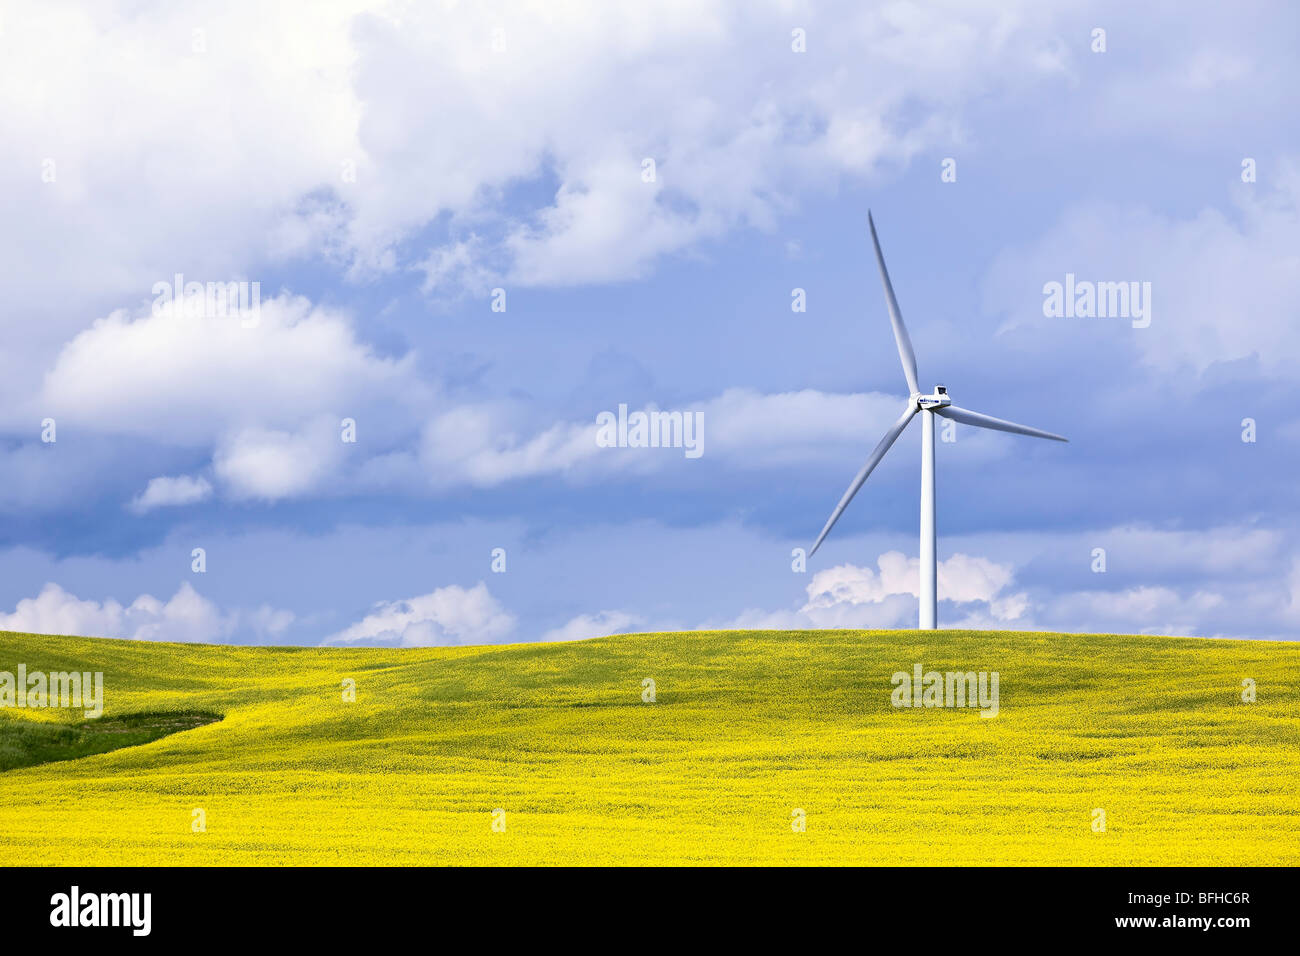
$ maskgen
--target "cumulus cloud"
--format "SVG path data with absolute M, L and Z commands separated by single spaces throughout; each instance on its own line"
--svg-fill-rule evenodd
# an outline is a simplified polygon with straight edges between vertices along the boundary
M 213 278 L 229 278 L 276 256 L 325 253 L 361 273 L 404 266 L 397 249 L 429 223 L 450 214 L 461 231 L 484 222 L 512 283 L 597 281 L 639 275 L 654 259 L 741 225 L 766 226 L 804 190 L 826 190 L 839 176 L 864 174 L 955 138 L 958 106 L 995 88 L 1049 76 L 1035 52 L 1053 42 L 1057 13 L 1026 1 L 955 5 L 932 11 L 898 6 L 869 11 L 847 2 L 802 13 L 812 53 L 798 57 L 790 51 L 791 18 L 782 4 L 710 0 L 659 4 L 653 16 L 619 4 L 406 5 L 354 0 L 335 4 L 194 11 L 183 4 L 140 18 L 129 4 L 84 8 L 20 2 L 7 18 L 0 101 L 6 120 L 0 153 L 28 157 L 35 142 L 57 163 L 54 181 L 15 193 L 12 217 L 37 233 L 0 239 L 0 261 L 14 262 L 12 296 L 40 302 L 54 277 L 47 249 L 82 267 L 61 277 L 94 294 L 140 295 L 181 261 Z M 520 181 L 548 184 L 550 195 L 526 216 L 504 217 L 493 199 Z M 109 74 L 91 68 L 106 48 L 120 66 Z M 657 180 L 642 181 L 644 157 L 657 158 Z M 668 85 L 690 94 L 664 108 Z M 457 256 L 426 258 L 437 272 Z
M 156 477 L 129 505 L 136 512 L 201 501 L 219 490 L 226 498 L 276 500 L 319 491 L 329 477 L 337 480 L 348 448 L 341 440 L 343 418 L 363 421 L 372 455 L 389 443 L 413 437 L 433 391 L 415 373 L 413 352 L 399 358 L 382 358 L 357 338 L 348 315 L 314 305 L 303 298 L 284 295 L 261 302 L 254 325 L 245 322 L 246 314 L 186 313 L 183 299 L 132 316 L 121 310 L 100 320 L 66 344 L 48 373 L 35 407 L 68 426 L 184 447 L 210 449 L 216 488 L 206 477 Z
M 519 436 L 512 421 L 512 411 L 502 406 L 461 406 L 439 414 L 424 428 L 420 453 L 422 466 L 433 483 L 491 486 L 513 479 L 569 472 L 580 465 L 594 462 L 598 452 L 609 452 L 596 444 L 597 427 L 595 423 L 556 423 L 531 435 Z M 606 454 L 606 461 L 616 465 L 618 460 Z
M 895 595 L 919 596 L 919 559 L 906 557 L 902 552 L 890 551 L 877 558 L 878 571 L 847 564 L 817 572 L 807 587 L 808 600 L 804 612 L 833 608 L 838 605 L 878 604 Z M 948 559 L 938 562 L 938 590 L 943 599 L 958 603 L 993 602 L 1013 580 L 1013 568 L 982 557 L 955 554 Z
M 0 156 L 30 156 L 28 144 L 41 143 L 30 182 L 5 194 L 9 215 L 27 224 L 26 237 L 0 236 L 0 259 L 12 265 L 5 282 L 17 301 L 46 309 L 50 282 L 60 283 L 58 320 L 66 322 L 68 305 L 104 300 L 135 301 L 181 266 L 207 281 L 236 279 L 259 260 L 319 243 L 319 234 L 287 228 L 305 215 L 299 199 L 324 183 L 339 181 L 342 159 L 363 156 L 356 137 L 361 106 L 347 79 L 356 55 L 350 29 L 363 3 L 266 10 L 236 5 L 202 14 L 185 4 L 152 9 L 146 18 L 128 4 L 106 4 L 91 8 L 19 1 L 6 4 L 0 76 L 0 110 L 7 119 L 0 133 Z M 109 72 L 93 69 L 94 58 L 108 51 L 118 66 Z M 311 42 L 285 42 L 301 34 L 309 21 Z M 54 162 L 42 183 L 42 157 Z
M 680 464 L 684 452 L 653 448 L 608 448 L 597 445 L 597 422 L 564 421 L 533 428 L 518 420 L 518 409 L 503 405 L 460 406 L 435 416 L 422 431 L 421 465 L 437 484 L 495 485 L 514 479 L 546 475 L 586 479 L 612 474 L 643 473 Z M 872 393 L 835 394 L 812 390 L 765 394 L 749 388 L 732 388 L 711 399 L 663 410 L 650 405 L 628 412 L 677 411 L 702 414 L 701 456 L 746 468 L 830 460 L 849 446 L 856 449 L 873 442 L 898 416 L 906 400 L 901 396 Z
M 215 604 L 201 595 L 187 582 L 183 583 L 172 598 L 165 602 L 145 593 L 126 606 L 110 598 L 102 602 L 80 599 L 51 581 L 35 598 L 21 599 L 12 613 L 0 614 L 0 630 L 34 633 L 93 636 L 176 642 L 212 642 L 227 638 L 241 626 L 247 625 L 260 637 L 273 637 L 282 633 L 295 619 L 291 612 L 264 607 L 248 612 L 223 613 Z
M 151 479 L 145 489 L 130 502 L 129 507 L 132 511 L 142 514 L 159 507 L 179 506 L 201 502 L 209 498 L 212 493 L 212 487 L 206 478 L 182 475 L 174 477 L 162 476 Z
M 1099 327 L 1122 334 L 1118 341 L 1132 350 L 1153 372 L 1165 375 L 1187 368 L 1200 372 L 1215 363 L 1254 358 L 1267 371 L 1287 375 L 1300 358 L 1300 328 L 1295 321 L 1294 303 L 1300 300 L 1300 275 L 1294 251 L 1300 244 L 1300 167 L 1284 162 L 1257 192 L 1235 193 L 1231 215 L 1209 206 L 1187 216 L 1167 215 L 1142 206 L 1096 202 L 1075 205 L 1036 242 L 1000 253 L 993 266 L 986 288 L 987 303 L 1012 318 L 1007 323 L 1049 324 L 1057 333 L 1057 345 L 1068 352 Z M 1043 284 L 1062 281 L 1072 272 L 1078 280 L 1151 283 L 1150 327 L 1128 330 L 1128 318 L 1042 318 Z
M 987 551 L 979 557 L 962 551 L 939 563 L 940 624 L 945 628 L 1193 635 L 1207 637 L 1293 639 L 1300 610 L 1300 561 L 1284 534 L 1258 528 L 1223 526 L 1201 531 L 1179 531 L 1128 526 L 1080 533 L 1021 532 L 960 536 L 958 546 Z M 814 573 L 799 608 L 749 608 L 719 624 L 709 621 L 706 626 L 794 629 L 821 627 L 916 627 L 919 561 L 895 550 L 880 555 L 874 568 L 843 564 Z M 1091 573 L 1091 548 L 1098 543 L 1106 544 L 1109 564 L 1106 574 Z
M 1075 622 L 1088 622 L 1086 628 L 1091 631 L 1185 635 L 1199 635 L 1211 613 L 1224 604 L 1223 596 L 1203 589 L 1184 594 L 1172 588 L 1160 586 L 1139 586 L 1117 590 L 1096 590 L 1068 593 L 1056 596 L 1052 602 L 1051 614 L 1054 619 Z M 1069 630 L 1082 630 L 1076 623 Z
M 355 644 L 411 647 L 416 646 L 476 644 L 500 642 L 515 630 L 516 619 L 492 596 L 484 582 L 467 589 L 456 585 L 439 588 L 427 594 L 403 600 L 377 603 L 372 612 L 353 625 L 327 638 L 322 644 Z
M 1033 58 L 1017 52 L 1045 41 L 1040 32 L 1051 18 L 1030 4 L 982 8 L 968 4 L 930 15 L 893 9 L 872 15 L 849 8 L 810 13 L 802 22 L 826 56 L 792 56 L 789 18 L 779 6 L 720 2 L 660 4 L 652 18 L 615 5 L 553 4 L 544 9 L 514 4 L 507 14 L 465 6 L 454 15 L 413 7 L 401 17 L 369 18 L 356 33 L 359 57 L 355 85 L 367 109 L 360 133 L 382 176 L 360 176 L 350 198 L 356 212 L 348 224 L 348 238 L 358 249 L 383 242 L 444 210 L 474 222 L 485 195 L 515 180 L 554 179 L 552 199 L 528 216 L 499 223 L 497 246 L 503 274 L 514 284 L 601 282 L 643 275 L 657 259 L 740 226 L 766 227 L 805 190 L 819 191 L 839 176 L 868 174 L 884 160 L 904 160 L 927 146 L 952 140 L 955 103 L 1010 78 L 1042 75 Z M 664 110 L 665 76 L 690 95 Z M 510 114 L 512 123 L 486 131 L 478 117 Z M 655 162 L 654 178 L 643 175 L 646 158 Z M 384 95 L 400 82 L 404 96 Z M 867 48 L 872 56 L 839 55 Z M 797 84 L 771 81 L 796 74 Z
M 515 634 L 518 621 L 490 592 L 485 583 L 480 582 L 471 589 L 453 585 L 436 589 L 431 593 L 403 600 L 380 602 L 362 619 L 324 640 L 323 645 L 397 646 L 403 647 L 487 644 L 502 642 Z M 632 631 L 645 624 L 639 616 L 618 609 L 578 614 L 562 625 L 544 632 L 539 639 L 546 642 L 574 641 Z
M 407 399 L 424 393 L 413 373 L 413 355 L 394 360 L 379 357 L 357 338 L 347 316 L 287 294 L 261 302 L 257 324 L 247 328 L 240 314 L 187 316 L 176 300 L 134 316 L 119 310 L 100 320 L 66 344 L 46 376 L 37 407 L 61 421 L 111 434 L 135 435 L 190 446 L 208 444 L 227 431 L 244 427 L 291 428 L 328 410 L 357 409 L 385 399 L 400 408 Z
M 919 560 L 891 550 L 878 556 L 876 569 L 846 563 L 816 572 L 806 587 L 806 602 L 797 611 L 748 609 L 724 625 L 735 628 L 882 628 L 915 626 L 919 593 Z M 1020 627 L 1030 604 L 1027 593 L 1005 593 L 1014 580 L 1013 566 L 981 557 L 957 553 L 938 563 L 938 590 L 941 601 L 969 621 L 988 620 L 993 627 Z M 970 623 L 947 626 L 977 626 Z
M 649 473 L 679 459 L 659 449 L 599 448 L 596 420 L 539 422 L 523 403 L 479 403 L 437 408 L 434 390 L 418 380 L 413 352 L 399 359 L 381 358 L 357 338 L 347 315 L 286 295 L 263 301 L 256 326 L 247 329 L 238 316 L 185 315 L 177 301 L 134 317 L 116 311 L 67 343 L 47 376 L 38 406 L 74 426 L 211 449 L 214 486 L 205 477 L 157 477 L 130 505 L 137 512 L 204 500 L 216 491 L 230 499 L 276 500 L 341 489 L 426 491 L 460 485 L 491 487 L 514 479 L 544 476 L 589 480 L 613 474 Z M 809 389 L 775 394 L 733 387 L 712 398 L 665 410 L 703 415 L 702 453 L 744 469 L 840 458 L 845 450 L 869 445 L 897 416 L 903 396 L 877 393 L 836 394 Z M 340 414 L 365 418 L 368 442 L 349 457 L 339 435 Z M 345 456 L 353 465 L 344 475 Z
M 709 451 L 743 468 L 835 460 L 848 446 L 857 449 L 872 447 L 883 432 L 897 419 L 906 404 L 905 387 L 900 385 L 900 393 L 833 393 L 810 389 L 765 394 L 749 388 L 730 388 L 701 406 L 709 439 Z
M 273 500 L 300 496 L 317 489 L 336 468 L 343 457 L 344 444 L 340 438 L 340 430 L 332 420 L 316 419 L 300 431 L 290 432 L 258 428 L 245 429 L 223 437 L 214 453 L 213 468 L 231 498 Z
M 540 639 L 545 642 L 573 641 L 629 632 L 645 625 L 643 620 L 635 615 L 616 610 L 607 610 L 589 614 L 580 614 L 559 627 L 546 631 Z

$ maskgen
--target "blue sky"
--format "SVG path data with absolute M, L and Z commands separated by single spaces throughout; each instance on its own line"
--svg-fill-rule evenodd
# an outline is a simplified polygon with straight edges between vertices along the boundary
M 915 626 L 919 424 L 910 427 L 803 572 L 791 568 L 907 397 L 865 225 L 872 209 L 926 387 L 942 381 L 959 404 L 1070 436 L 1069 446 L 961 428 L 938 451 L 941 625 L 1294 638 L 1300 633 L 1300 550 L 1291 473 L 1300 439 L 1294 370 L 1300 360 L 1300 164 L 1295 11 L 1287 5 L 911 4 L 694 3 L 618 8 L 601 4 L 317 4 L 270 13 L 254 5 L 7 6 L 0 28 L 0 181 L 9 227 L 1 237 L 0 628 L 175 640 L 403 645 L 577 638 L 616 631 L 726 627 Z M 620 406 L 702 412 L 705 451 L 597 447 L 595 416 Z M 1151 284 L 1151 320 L 1045 317 L 1043 286 L 1066 277 Z M 197 282 L 259 282 L 256 315 L 155 309 L 154 287 L 180 273 Z M 343 418 L 356 421 L 356 443 L 341 441 Z

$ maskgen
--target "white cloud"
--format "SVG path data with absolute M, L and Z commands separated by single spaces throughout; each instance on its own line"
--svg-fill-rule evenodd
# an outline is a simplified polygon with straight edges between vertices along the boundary
M 6 293 L 17 302 L 45 304 L 56 279 L 66 300 L 136 299 L 181 263 L 205 280 L 233 279 L 276 257 L 323 252 L 360 273 L 427 262 L 439 278 L 465 238 L 450 238 L 451 258 L 416 248 L 410 262 L 399 261 L 398 245 L 448 213 L 456 234 L 482 225 L 513 284 L 596 281 L 640 274 L 657 258 L 742 225 L 766 226 L 803 193 L 830 190 L 841 175 L 862 176 L 954 138 L 959 106 L 1000 86 L 1026 84 L 1045 75 L 1037 51 L 1054 43 L 1056 12 L 1022 0 L 950 5 L 939 11 L 896 5 L 868 11 L 848 2 L 801 12 L 811 52 L 790 52 L 791 14 L 783 3 L 693 0 L 657 4 L 652 15 L 634 5 L 596 3 L 399 5 L 373 0 L 196 9 L 185 3 L 141 15 L 129 4 L 77 7 L 18 1 L 7 19 L 0 69 L 0 152 L 30 172 L 6 197 L 10 218 L 31 227 L 0 238 L 0 261 L 12 264 Z M 551 195 L 523 215 L 505 215 L 501 195 L 520 182 L 555 184 Z M 640 181 L 645 156 L 658 160 L 657 183 Z M 45 158 L 57 164 L 54 182 L 40 181 Z M 96 69 L 105 49 L 113 52 L 114 70 Z M 504 49 L 492 50 L 497 28 L 504 29 Z
M 1035 244 L 1000 253 L 991 271 L 986 290 L 988 306 L 1011 317 L 1007 325 L 1028 324 L 1054 331 L 1056 346 L 1067 353 L 1101 329 L 1121 333 L 1117 343 L 1134 351 L 1152 370 L 1166 376 L 1189 369 L 1201 372 L 1214 363 L 1254 357 L 1266 371 L 1287 376 L 1300 358 L 1300 326 L 1295 319 L 1300 290 L 1300 168 L 1284 163 L 1249 192 L 1232 191 L 1235 208 L 1229 216 L 1209 206 L 1186 218 L 1164 215 L 1143 207 L 1103 203 L 1076 205 Z M 1064 282 L 1067 273 L 1075 273 L 1077 280 L 1151 283 L 1150 327 L 1133 329 L 1129 319 L 1042 317 L 1043 285 L 1049 281 Z M 1191 374 L 1175 381 L 1184 388 L 1197 386 L 1198 377 Z
M 701 406 L 708 438 L 708 454 L 717 454 L 742 467 L 762 467 L 781 464 L 836 460 L 848 445 L 864 453 L 863 446 L 869 449 L 899 416 L 906 404 L 905 387 L 900 384 L 899 393 L 831 393 L 810 389 L 777 393 L 761 393 L 749 388 L 731 388 Z M 852 475 L 851 470 L 845 477 L 846 483 Z
M 274 636 L 283 632 L 295 618 L 291 612 L 264 607 L 249 613 L 237 612 L 225 614 L 212 602 L 202 596 L 187 582 L 182 583 L 174 596 L 165 602 L 145 593 L 126 607 L 111 598 L 101 602 L 79 599 L 51 581 L 36 597 L 19 600 L 13 613 L 0 614 L 0 630 L 36 633 L 91 636 L 179 642 L 212 642 L 227 638 L 244 623 L 260 636 Z
M 561 422 L 527 437 L 520 437 L 513 426 L 511 410 L 498 406 L 461 406 L 436 416 L 424 429 L 421 447 L 421 462 L 432 482 L 439 485 L 464 483 L 481 486 L 492 486 L 512 479 L 567 472 L 580 464 L 593 461 L 600 452 L 608 453 L 610 449 L 600 449 L 596 443 L 597 426 L 593 420 L 590 424 Z M 607 455 L 606 461 L 616 462 L 615 458 Z
M 283 634 L 296 619 L 296 614 L 286 609 L 278 609 L 263 605 L 251 611 L 240 612 L 238 616 L 239 623 L 251 629 L 254 634 L 263 637 L 275 637 Z
M 421 421 L 435 405 L 433 389 L 419 381 L 412 352 L 400 359 L 380 358 L 356 338 L 347 316 L 296 297 L 282 296 L 263 301 L 257 326 L 245 329 L 238 317 L 185 317 L 172 305 L 133 317 L 117 311 L 69 341 L 48 373 L 36 408 L 74 426 L 188 446 L 210 446 L 217 489 L 228 498 L 275 500 L 342 488 L 428 490 L 460 485 L 489 487 L 520 478 L 555 475 L 585 481 L 613 473 L 646 473 L 680 461 L 681 455 L 656 449 L 598 448 L 596 420 L 537 423 L 523 403 L 454 405 Z M 713 398 L 666 410 L 703 414 L 703 454 L 744 468 L 835 460 L 874 441 L 897 416 L 904 397 L 878 393 L 835 394 L 811 390 L 767 394 L 734 387 Z M 201 500 L 212 492 L 206 478 L 155 478 L 131 505 L 138 511 Z M 339 439 L 340 415 L 357 418 L 368 435 L 364 445 L 346 448 Z
M 629 632 L 643 626 L 643 620 L 635 615 L 616 610 L 608 610 L 590 614 L 580 614 L 559 627 L 548 631 L 539 639 L 544 642 L 573 641 Z
M 261 302 L 256 326 L 245 327 L 239 314 L 187 316 L 174 302 L 134 317 L 117 311 L 69 341 L 46 376 L 42 392 L 27 417 L 51 415 L 60 423 L 101 432 L 212 450 L 212 470 L 220 490 L 228 498 L 274 500 L 324 491 L 328 479 L 341 480 L 340 468 L 348 457 L 363 467 L 365 454 L 347 455 L 359 445 L 342 443 L 342 419 L 354 418 L 373 456 L 389 443 L 412 437 L 433 392 L 416 374 L 414 352 L 399 359 L 381 358 L 358 339 L 346 315 L 287 295 Z M 206 499 L 214 490 L 206 477 L 156 477 L 130 505 L 137 512 Z
M 354 249 L 372 248 L 445 210 L 475 223 L 504 185 L 549 174 L 557 180 L 552 201 L 531 215 L 501 223 L 503 272 L 513 284 L 560 284 L 621 279 L 644 274 L 658 258 L 743 225 L 765 227 L 804 190 L 823 191 L 842 174 L 870 174 L 882 160 L 903 161 L 924 147 L 951 140 L 955 104 L 1011 76 L 1040 75 L 1031 58 L 1015 52 L 1040 41 L 1045 15 L 1032 6 L 957 6 L 932 15 L 893 9 L 872 15 L 853 8 L 807 11 L 801 20 L 820 55 L 791 53 L 789 15 L 779 6 L 722 2 L 659 3 L 653 16 L 621 5 L 573 3 L 510 6 L 507 13 L 463 5 L 452 15 L 414 7 L 400 17 L 370 18 L 357 33 L 356 88 L 366 110 L 359 134 L 381 175 L 361 175 L 348 197 L 355 212 L 346 229 Z M 664 109 L 665 80 L 689 93 Z M 655 181 L 642 181 L 642 162 L 655 159 Z M 493 28 L 504 28 L 504 50 L 491 50 Z M 513 122 L 486 126 L 481 118 L 504 115 Z
M 357 137 L 361 106 L 348 78 L 357 57 L 350 31 L 358 4 L 315 4 L 264 9 L 235 3 L 216 12 L 184 3 L 151 9 L 146 17 L 130 4 L 56 5 L 19 0 L 7 4 L 0 62 L 0 111 L 7 119 L 0 133 L 0 155 L 26 173 L 13 178 L 5 195 L 7 215 L 26 227 L 0 237 L 0 260 L 10 264 L 5 285 L 16 301 L 45 309 L 56 298 L 62 322 L 69 304 L 144 298 L 153 284 L 181 266 L 206 281 L 238 278 L 257 260 L 319 238 L 279 227 L 301 218 L 300 199 L 316 187 L 339 180 L 342 159 L 365 159 Z M 45 159 L 53 160 L 54 182 L 42 182 Z M 113 59 L 113 70 L 95 68 L 105 55 Z
M 893 595 L 919 596 L 919 558 L 909 558 L 896 550 L 878 556 L 877 563 L 879 571 L 847 564 L 817 572 L 807 587 L 808 601 L 804 608 L 805 612 L 846 604 L 857 605 L 881 602 Z M 943 599 L 959 603 L 978 601 L 993 602 L 1013 579 L 1012 567 L 981 557 L 956 554 L 938 563 L 938 590 Z
M 204 501 L 211 496 L 212 486 L 205 478 L 182 475 L 174 477 L 162 476 L 151 479 L 145 489 L 130 502 L 129 507 L 132 511 L 142 514 L 159 507 L 180 506 Z
M 805 612 L 821 608 L 829 608 L 839 604 L 853 604 L 879 603 L 889 596 L 903 594 L 915 597 L 919 594 L 918 572 L 919 562 L 916 558 L 909 559 L 902 552 L 893 551 L 880 555 L 877 560 L 878 572 L 866 567 L 844 564 L 817 572 L 807 586 L 808 601 L 804 608 Z
M 1219 526 L 1201 530 L 1169 530 L 1130 525 L 1065 533 L 1020 531 L 948 536 L 947 547 L 961 549 L 939 567 L 940 626 L 968 628 L 1164 634 L 1293 639 L 1300 605 L 1300 563 L 1286 534 L 1249 525 Z M 801 611 L 750 609 L 733 626 L 759 626 L 764 619 L 777 622 L 767 626 L 916 626 L 917 561 L 894 551 L 881 555 L 877 569 L 844 565 L 817 572 Z M 1109 564 L 1105 574 L 1092 574 L 1092 549 L 1104 546 Z M 839 540 L 851 550 L 866 548 L 879 534 Z M 1017 583 L 1017 577 L 1032 577 L 1034 584 Z M 904 543 L 915 535 L 897 536 Z
M 938 587 L 946 600 L 961 603 L 978 601 L 992 603 L 1013 580 L 1012 566 L 1000 564 L 983 557 L 975 557 L 958 553 L 945 560 L 938 562 Z M 1000 606 L 1008 610 L 1013 609 L 1019 603 L 1014 601 L 1003 601 Z
M 404 600 L 378 603 L 372 612 L 356 623 L 326 639 L 322 644 L 353 644 L 415 646 L 477 644 L 500 642 L 514 630 L 517 620 L 492 596 L 484 582 L 468 589 L 454 585 L 436 589 L 431 593 Z
M 491 486 L 515 479 L 543 475 L 562 475 L 579 480 L 612 473 L 644 472 L 681 465 L 684 451 L 648 448 L 605 448 L 598 446 L 596 422 L 558 422 L 529 431 L 517 408 L 500 405 L 461 406 L 436 416 L 424 429 L 421 456 L 422 467 L 435 483 Z M 864 443 L 873 443 L 900 414 L 906 397 L 872 393 L 838 394 L 810 390 L 767 394 L 744 388 L 733 388 L 710 400 L 687 403 L 664 411 L 700 412 L 703 416 L 702 456 L 746 468 L 835 459 L 849 446 L 859 452 Z
M 458 292 L 463 290 L 481 294 L 486 291 L 494 277 L 493 272 L 485 260 L 489 253 L 484 242 L 474 236 L 435 248 L 417 267 L 425 276 L 422 288 L 425 293 L 448 289 Z
M 210 443 L 221 433 L 242 427 L 291 428 L 325 411 L 356 410 L 384 399 L 400 407 L 426 393 L 413 375 L 413 355 L 397 360 L 380 358 L 357 339 L 350 323 L 340 312 L 313 306 L 301 297 L 282 296 L 262 301 L 258 325 L 246 329 L 238 316 L 186 317 L 173 304 L 132 317 L 122 310 L 99 320 L 65 345 L 47 376 L 36 409 L 59 420 L 113 434 L 136 435 L 190 446 Z
M 891 550 L 877 557 L 877 569 L 845 564 L 818 571 L 806 587 L 807 600 L 798 611 L 748 609 L 723 626 L 730 628 L 879 628 L 914 627 L 917 619 L 919 590 L 919 560 Z M 958 553 L 938 563 L 938 590 L 941 600 L 955 605 L 968 621 L 989 620 L 994 627 L 1020 626 L 1030 604 L 1026 593 L 1004 594 L 1014 578 L 1012 567 L 986 558 Z M 969 623 L 945 626 L 977 626 Z
M 706 623 L 699 628 L 705 630 L 718 629 L 761 630 L 802 630 L 817 627 L 806 615 L 796 611 L 785 610 L 769 611 L 753 608 L 745 610 L 729 620 L 719 624 Z
M 1182 594 L 1170 587 L 1144 585 L 1112 591 L 1094 590 L 1055 595 L 1050 605 L 1053 619 L 1072 622 L 1069 630 L 1085 629 L 1074 622 L 1088 622 L 1084 626 L 1088 631 L 1185 635 L 1202 634 L 1211 613 L 1224 605 L 1224 596 L 1205 590 Z
M 317 419 L 299 432 L 290 432 L 251 428 L 223 437 L 214 454 L 213 469 L 231 498 L 273 500 L 300 496 L 318 489 L 343 458 L 345 446 L 340 437 L 340 430 L 332 420 Z

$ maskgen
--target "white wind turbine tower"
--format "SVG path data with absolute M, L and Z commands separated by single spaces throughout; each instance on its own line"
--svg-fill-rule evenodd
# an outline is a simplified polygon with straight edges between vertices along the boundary
M 921 493 L 920 498 L 920 592 L 919 629 L 935 629 L 937 615 L 934 438 L 934 415 L 939 415 L 963 424 L 1060 441 L 1068 441 L 1062 436 L 964 409 L 952 404 L 944 386 L 938 384 L 931 395 L 920 394 L 915 355 L 900 313 L 870 212 L 868 220 L 894 335 L 910 393 L 906 409 L 877 445 L 838 503 L 809 554 L 814 554 L 867 478 L 917 413 L 922 413 Z

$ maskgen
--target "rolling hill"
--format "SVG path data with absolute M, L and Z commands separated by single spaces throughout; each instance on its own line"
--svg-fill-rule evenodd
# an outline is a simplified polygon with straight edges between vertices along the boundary
M 105 720 L 133 721 L 138 714 L 208 714 L 222 718 L 119 749 L 0 771 L 0 848 L 10 864 L 748 864 L 1297 864 L 1300 852 L 1300 644 L 1135 636 L 943 631 L 728 632 L 623 635 L 575 643 L 412 649 L 299 649 L 170 644 L 0 633 L 0 671 L 103 671 Z M 898 708 L 891 705 L 892 674 L 927 670 L 999 672 L 999 708 L 992 720 L 969 708 Z M 21 763 L 22 742 L 52 723 L 64 738 L 87 722 L 79 709 L 0 709 L 0 752 Z M 1255 682 L 1256 701 L 1241 699 L 1246 679 Z M 344 681 L 355 680 L 355 702 L 344 700 Z

